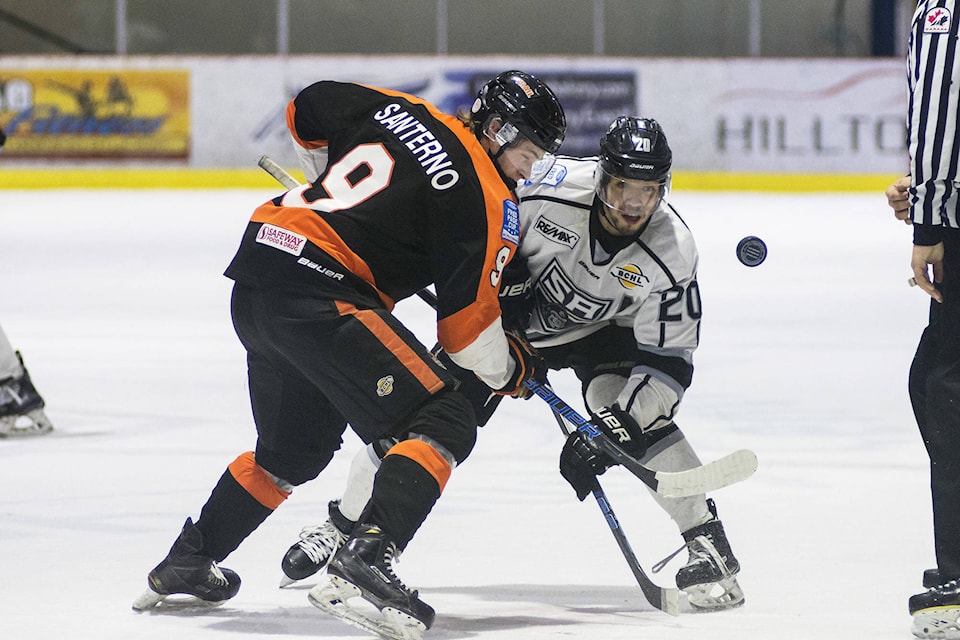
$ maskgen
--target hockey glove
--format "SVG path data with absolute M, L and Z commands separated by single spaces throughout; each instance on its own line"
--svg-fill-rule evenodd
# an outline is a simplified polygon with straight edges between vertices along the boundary
M 499 298 L 503 328 L 509 331 L 524 332 L 529 326 L 529 321 L 534 302 L 532 291 L 532 279 L 524 258 L 517 256 L 505 267 L 501 280 Z
M 507 395 L 519 398 L 528 399 L 532 394 L 531 390 L 526 386 L 526 382 L 532 380 L 540 384 L 546 384 L 547 367 L 543 358 L 533 346 L 520 334 L 509 331 L 505 332 L 510 352 L 516 364 L 514 372 L 509 381 L 501 388 L 494 391 L 501 395 Z
M 561 452 L 560 461 L 560 473 L 574 489 L 579 500 L 583 500 L 597 486 L 596 477 L 615 464 L 612 458 L 601 449 L 598 443 L 590 442 L 582 432 L 576 431 L 569 436 Z M 641 458 L 646 451 L 645 439 L 640 427 L 630 415 L 615 404 L 608 407 L 603 407 L 591 414 L 591 420 L 602 433 L 598 438 L 608 438 L 634 458 Z
M 560 454 L 559 467 L 561 475 L 575 490 L 578 500 L 583 501 L 585 497 L 598 487 L 597 476 L 605 472 L 612 462 L 607 455 L 595 449 L 592 445 L 588 444 L 586 436 L 579 431 L 575 431 L 569 435 Z
M 477 420 L 477 426 L 482 427 L 489 421 L 503 397 L 492 390 L 477 377 L 474 373 L 455 364 L 438 343 L 431 349 L 431 354 L 437 362 L 457 378 L 459 384 L 456 390 L 463 394 L 474 408 Z

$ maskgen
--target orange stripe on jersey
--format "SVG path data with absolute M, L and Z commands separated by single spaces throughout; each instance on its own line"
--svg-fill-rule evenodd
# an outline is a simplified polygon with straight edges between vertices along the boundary
M 452 466 L 436 449 L 429 444 L 421 440 L 404 440 L 393 446 L 385 455 L 401 455 L 415 462 L 423 468 L 437 481 L 441 494 L 452 472 Z
M 296 130 L 295 121 L 296 106 L 293 99 L 287 104 L 286 115 L 286 124 L 292 136 L 299 145 L 307 149 L 315 149 L 325 147 L 329 144 L 326 140 L 316 141 L 306 141 L 300 138 Z
M 474 302 L 451 316 L 441 318 L 438 324 L 438 340 L 445 349 L 455 353 L 467 347 L 500 316 L 499 295 L 500 281 L 498 277 L 495 284 L 490 280 L 494 273 L 500 273 L 516 252 L 516 245 L 501 238 L 504 213 L 504 201 L 517 202 L 512 192 L 506 187 L 492 160 L 479 144 L 474 134 L 456 117 L 442 112 L 424 99 L 397 91 L 362 85 L 383 94 L 402 98 L 412 103 L 424 106 L 430 115 L 443 124 L 458 138 L 465 149 L 474 159 L 474 168 L 483 190 L 488 232 L 482 277 L 479 280 Z M 507 252 L 506 257 L 499 255 L 505 247 Z
M 378 289 L 373 275 L 367 263 L 351 249 L 328 223 L 314 210 L 303 207 L 276 206 L 270 201 L 255 209 L 250 221 L 272 224 L 307 237 L 316 246 L 347 269 L 374 287 L 386 308 L 391 311 L 395 305 L 394 300 Z
M 362 323 L 416 378 L 429 393 L 433 394 L 445 387 L 444 383 L 434 372 L 417 354 L 409 345 L 405 343 L 375 311 L 358 309 L 354 305 L 341 301 L 335 301 L 341 316 L 351 315 Z
M 291 494 L 278 487 L 270 476 L 256 463 L 253 452 L 245 452 L 236 458 L 228 467 L 230 474 L 245 490 L 261 504 L 270 509 L 275 510 Z

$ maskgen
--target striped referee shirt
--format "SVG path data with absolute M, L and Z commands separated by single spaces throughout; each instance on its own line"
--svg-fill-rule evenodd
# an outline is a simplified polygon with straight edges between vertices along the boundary
M 908 98 L 907 135 L 911 177 L 911 217 L 914 223 L 914 244 L 933 245 L 940 241 L 942 227 L 960 228 L 958 217 L 958 157 L 960 153 L 960 140 L 957 136 L 960 95 L 960 63 L 956 59 L 958 52 L 958 22 L 955 0 L 920 0 L 914 15 L 907 56 L 909 93 Z

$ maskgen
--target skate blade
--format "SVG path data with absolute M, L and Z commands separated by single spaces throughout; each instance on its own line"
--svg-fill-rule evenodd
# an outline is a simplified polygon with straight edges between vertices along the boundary
M 912 634 L 918 638 L 933 640 L 960 640 L 960 607 L 954 606 L 935 607 L 918 611 L 913 617 Z
M 15 416 L 8 416 L 0 418 L 0 438 L 17 438 L 43 435 L 53 430 L 52 424 L 45 414 L 43 408 L 38 408 L 24 414 Z
M 223 605 L 225 601 L 206 601 L 188 594 L 160 594 L 149 588 L 132 603 L 131 609 L 139 614 L 149 611 L 161 611 L 165 612 L 180 611 L 205 610 Z
M 385 607 L 375 616 L 353 607 L 346 602 L 351 599 L 362 595 L 361 589 L 337 576 L 327 576 L 309 592 L 308 599 L 313 605 L 331 616 L 359 629 L 389 640 L 422 640 L 426 628 L 424 624 L 410 615 L 391 607 Z
M 137 612 L 143 612 L 153 608 L 167 597 L 166 595 L 160 594 L 150 589 L 146 589 L 132 604 L 132 609 Z
M 687 595 L 689 603 L 694 610 L 700 612 L 716 611 L 734 608 L 741 606 L 745 603 L 745 597 L 735 577 L 731 576 L 715 583 L 688 586 L 684 591 Z
M 288 587 L 297 583 L 298 581 L 290 578 L 285 575 L 282 575 L 281 580 L 279 586 L 282 589 Z

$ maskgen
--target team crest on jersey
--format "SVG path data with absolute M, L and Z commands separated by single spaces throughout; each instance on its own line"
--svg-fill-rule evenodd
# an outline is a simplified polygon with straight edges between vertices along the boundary
M 299 257 L 306 242 L 306 237 L 292 232 L 277 226 L 269 224 L 263 224 L 257 235 L 256 242 L 267 245 Z
M 511 200 L 505 200 L 503 207 L 503 220 L 501 234 L 501 238 L 516 245 L 520 243 L 520 224 L 519 211 L 517 203 Z
M 936 34 L 947 33 L 950 31 L 951 13 L 949 9 L 942 7 L 937 7 L 927 11 L 924 20 L 924 26 L 923 33 Z
M 649 283 L 650 280 L 637 265 L 631 263 L 623 266 L 615 266 L 610 273 L 614 276 L 625 289 L 632 289 L 637 286 L 643 287 L 645 283 Z
M 580 238 L 579 234 L 547 219 L 541 215 L 537 220 L 534 227 L 538 233 L 547 239 L 559 244 L 564 245 L 572 249 L 576 245 Z
M 379 397 L 384 397 L 392 393 L 394 389 L 394 377 L 391 375 L 387 375 L 378 380 L 376 392 Z

